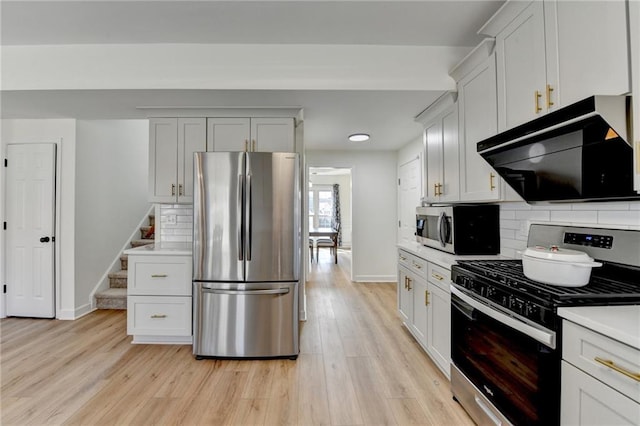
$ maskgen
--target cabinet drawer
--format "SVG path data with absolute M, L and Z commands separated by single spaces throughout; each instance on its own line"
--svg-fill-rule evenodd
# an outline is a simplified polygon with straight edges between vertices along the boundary
M 128 295 L 179 295 L 190 296 L 192 292 L 191 289 L 191 272 L 192 264 L 191 257 L 187 256 L 132 256 L 129 258 L 128 287 Z
M 422 278 L 426 279 L 427 269 L 428 262 L 421 258 L 412 255 L 410 259 L 409 268 L 412 271 L 418 276 Z
M 192 298 L 189 296 L 128 296 L 127 305 L 127 334 L 134 335 L 190 336 L 192 334 L 191 330 L 192 320 Z
M 407 252 L 403 250 L 398 250 L 398 262 L 399 264 L 407 267 L 407 269 L 410 265 L 410 262 L 412 255 Z
M 634 374 L 640 374 L 640 351 L 636 349 L 598 333 L 565 320 L 563 324 L 563 359 L 634 400 L 640 403 L 640 381 L 626 375 L 621 370 Z M 622 369 L 617 372 L 616 368 Z M 609 366 L 602 363 L 609 363 Z
M 640 425 L 640 404 L 630 399 L 568 363 L 563 360 L 562 365 L 561 410 L 561 425 Z
M 428 281 L 445 291 L 449 293 L 449 289 L 450 281 L 451 271 L 436 265 L 429 263 L 428 268 Z

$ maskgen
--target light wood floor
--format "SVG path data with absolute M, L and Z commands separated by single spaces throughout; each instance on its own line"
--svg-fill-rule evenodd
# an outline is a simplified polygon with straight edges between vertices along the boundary
M 301 327 L 301 352 L 298 360 L 242 361 L 194 360 L 190 346 L 132 345 L 126 333 L 126 313 L 122 311 L 96 311 L 76 321 L 37 320 L 8 318 L 1 321 L 1 419 L 1 425 L 81 424 L 100 425 L 190 424 L 271 425 L 299 424 L 352 425 L 392 424 L 463 425 L 472 423 L 460 406 L 452 400 L 448 382 L 402 326 L 396 312 L 395 283 L 351 283 L 348 278 L 350 263 L 349 253 L 342 253 L 337 266 L 321 253 L 321 263 L 311 265 L 311 281 L 307 287 L 308 319 Z

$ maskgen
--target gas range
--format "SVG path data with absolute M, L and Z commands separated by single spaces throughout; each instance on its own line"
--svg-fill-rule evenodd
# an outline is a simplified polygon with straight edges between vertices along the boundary
M 460 261 L 452 267 L 451 302 L 451 388 L 454 396 L 478 424 L 499 424 L 556 425 L 560 423 L 560 385 L 562 341 L 562 322 L 557 313 L 557 307 L 574 306 L 640 304 L 640 231 L 589 228 L 546 225 L 531 225 L 527 246 L 556 247 L 582 251 L 602 263 L 602 267 L 592 269 L 589 283 L 581 287 L 556 286 L 533 281 L 524 275 L 521 260 L 488 260 Z
M 553 330 L 557 330 L 558 322 L 556 313 L 557 307 L 564 306 L 625 304 L 640 304 L 640 268 L 607 263 L 601 268 L 593 271 L 589 284 L 582 287 L 562 287 L 544 284 L 529 279 L 524 275 L 521 260 L 473 260 L 471 261 L 459 261 L 452 269 L 452 282 L 461 289 L 474 295 L 490 304 L 511 312 Z

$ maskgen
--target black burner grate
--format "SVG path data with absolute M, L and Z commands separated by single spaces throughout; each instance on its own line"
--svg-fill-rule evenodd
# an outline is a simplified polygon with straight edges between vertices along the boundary
M 640 270 L 612 264 L 606 264 L 601 268 L 594 269 L 589 283 L 582 287 L 563 287 L 544 284 L 528 279 L 523 272 L 521 260 L 473 260 L 471 261 L 458 261 L 458 267 L 469 270 L 498 282 L 511 288 L 517 289 L 521 292 L 533 294 L 544 299 L 553 301 L 561 305 L 586 303 L 640 303 Z

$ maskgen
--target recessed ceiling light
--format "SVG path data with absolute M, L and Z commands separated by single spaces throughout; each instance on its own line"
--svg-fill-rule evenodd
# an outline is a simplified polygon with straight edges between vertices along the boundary
M 357 133 L 349 136 L 348 139 L 353 142 L 361 142 L 366 141 L 370 139 L 370 137 L 368 134 L 362 133 Z

